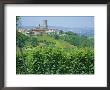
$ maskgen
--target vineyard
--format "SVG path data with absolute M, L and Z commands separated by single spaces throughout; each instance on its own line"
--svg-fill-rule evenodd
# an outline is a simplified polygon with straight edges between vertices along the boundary
M 51 34 L 47 35 L 47 34 L 35 36 L 29 35 L 31 36 L 26 36 L 23 34 L 17 31 L 16 40 L 16 73 L 19 74 L 58 74 L 94 74 L 94 39 L 83 36 L 78 35 L 72 32 L 61 33 L 59 37 L 57 34 Z

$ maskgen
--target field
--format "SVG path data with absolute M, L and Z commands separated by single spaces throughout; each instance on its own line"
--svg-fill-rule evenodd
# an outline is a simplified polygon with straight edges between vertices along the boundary
M 94 38 L 92 37 L 83 36 L 76 34 L 72 32 L 60 32 L 60 34 L 58 35 L 54 33 L 49 34 L 37 35 L 38 36 L 29 35 L 27 36 L 17 31 L 16 38 L 16 73 L 19 74 L 47 74 L 45 75 L 52 74 L 94 74 Z

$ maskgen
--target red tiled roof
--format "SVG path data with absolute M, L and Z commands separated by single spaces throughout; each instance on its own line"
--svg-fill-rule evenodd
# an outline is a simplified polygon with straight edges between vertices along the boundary
M 43 32 L 47 30 L 39 29 L 35 29 L 31 31 L 39 32 Z

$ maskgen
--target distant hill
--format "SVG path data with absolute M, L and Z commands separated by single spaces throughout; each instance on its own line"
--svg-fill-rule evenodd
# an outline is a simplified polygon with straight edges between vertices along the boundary
M 54 26 L 49 26 L 49 28 L 52 28 L 62 30 L 65 32 L 71 31 L 77 34 L 87 36 L 93 37 L 94 35 L 94 28 L 70 28 L 66 27 Z

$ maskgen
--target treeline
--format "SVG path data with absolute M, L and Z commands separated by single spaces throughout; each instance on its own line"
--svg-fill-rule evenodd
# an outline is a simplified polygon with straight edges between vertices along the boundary
M 61 32 L 60 35 L 54 34 L 49 35 L 53 37 L 56 39 L 61 39 L 68 42 L 73 45 L 77 46 L 78 47 L 92 47 L 93 49 L 94 45 L 94 38 L 92 37 L 88 37 L 83 35 L 79 35 L 75 33 L 70 31 L 68 32 L 59 31 Z
M 38 45 L 38 41 L 37 38 L 29 36 L 27 36 L 17 31 L 16 32 L 16 46 L 21 48 L 29 46 L 36 47 L 34 46 Z
M 64 40 L 76 46 L 81 47 L 94 47 L 94 38 L 90 38 L 86 36 L 78 35 L 72 32 L 66 32 L 66 38 Z

